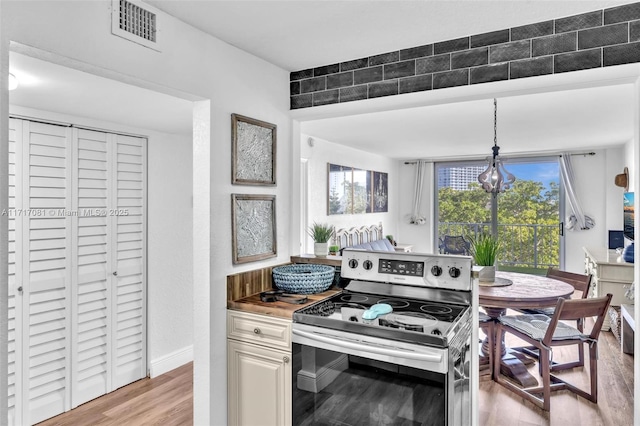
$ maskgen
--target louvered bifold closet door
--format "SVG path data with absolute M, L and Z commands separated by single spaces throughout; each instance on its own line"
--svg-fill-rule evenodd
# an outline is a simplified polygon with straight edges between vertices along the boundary
M 146 139 L 103 132 L 10 118 L 9 149 L 9 198 L 8 223 L 9 340 L 8 367 L 9 425 L 31 425 L 59 414 L 146 376 Z
M 16 420 L 21 419 L 21 413 L 16 412 L 16 395 L 21 392 L 21 361 L 16 359 L 16 347 L 22 343 L 21 335 L 17 331 L 22 329 L 22 307 L 20 303 L 16 304 L 16 300 L 19 296 L 19 288 L 22 281 L 22 270 L 15 265 L 21 265 L 22 254 L 21 247 L 16 245 L 16 227 L 21 230 L 21 219 L 16 217 L 16 187 L 21 188 L 22 165 L 19 161 L 16 165 L 16 158 L 22 158 L 20 152 L 16 153 L 16 150 L 21 150 L 22 142 L 22 124 L 21 120 L 9 119 L 9 142 L 8 146 L 9 156 L 8 172 L 9 190 L 8 209 L 5 213 L 8 217 L 8 353 L 8 416 L 9 424 L 19 424 Z M 19 220 L 20 224 L 16 225 Z
M 20 241 L 22 254 L 21 279 L 22 293 L 16 293 L 22 304 L 21 358 L 22 366 L 22 418 L 20 424 L 33 424 L 70 409 L 70 390 L 69 383 L 70 359 L 71 234 L 71 218 L 65 213 L 71 210 L 71 128 L 34 122 L 23 121 L 22 162 L 22 188 L 16 192 L 16 219 L 22 222 L 21 226 L 16 222 L 16 241 Z
M 112 135 L 114 142 L 113 161 L 116 176 L 112 196 L 114 204 L 108 215 L 114 228 L 114 240 L 115 248 L 112 252 L 112 257 L 115 268 L 116 289 L 114 305 L 113 328 L 115 334 L 113 359 L 114 369 L 114 387 L 118 388 L 146 376 L 146 204 L 146 151 L 147 139 L 122 135 Z
M 72 295 L 72 312 L 73 336 L 71 357 L 72 361 L 72 408 L 112 391 L 110 372 L 111 330 L 109 325 L 111 316 L 111 262 L 109 253 L 112 247 L 110 239 L 111 227 L 108 215 L 110 184 L 112 171 L 108 159 L 109 137 L 107 133 L 74 128 L 74 141 L 73 145 L 74 159 L 72 235 L 73 241 L 73 257 L 76 261 L 73 265 L 72 276 L 74 284 Z

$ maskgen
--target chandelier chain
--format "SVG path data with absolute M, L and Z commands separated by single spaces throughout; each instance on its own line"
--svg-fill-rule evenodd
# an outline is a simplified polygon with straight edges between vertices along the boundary
M 494 145 L 497 146 L 497 100 L 498 99 L 494 98 Z

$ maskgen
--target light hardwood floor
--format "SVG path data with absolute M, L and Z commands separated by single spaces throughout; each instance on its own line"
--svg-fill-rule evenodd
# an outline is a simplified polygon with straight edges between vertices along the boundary
M 568 391 L 555 392 L 552 396 L 550 413 L 545 412 L 494 382 L 487 375 L 480 380 L 479 417 L 481 426 L 531 426 L 535 425 L 586 426 L 629 426 L 633 424 L 633 356 L 621 353 L 619 344 L 611 332 L 602 332 L 600 338 L 599 378 L 599 404 L 594 404 Z M 193 424 L 192 401 L 192 364 L 188 364 L 154 379 L 144 379 L 81 406 L 71 411 L 39 424 L 39 426 L 130 425 L 158 425 L 177 426 Z M 586 373 L 579 367 L 572 371 L 561 373 L 573 375 L 576 380 L 586 386 Z M 561 359 L 575 355 L 566 348 L 560 348 L 564 350 L 553 355 Z M 510 337 L 506 344 L 517 347 L 518 341 Z M 533 375 L 538 373 L 534 365 L 530 370 Z
M 152 379 L 143 379 L 80 406 L 75 409 L 38 424 L 40 426 L 140 426 L 155 425 L 172 426 L 193 425 L 193 367 L 190 363 Z
M 481 377 L 479 397 L 479 424 L 489 426 L 532 426 L 536 425 L 585 426 L 633 426 L 633 389 L 634 381 L 633 356 L 621 352 L 619 343 L 610 331 L 601 333 L 599 339 L 598 382 L 598 404 L 592 403 L 567 390 L 552 392 L 549 413 L 544 411 L 493 381 L 487 376 Z M 588 351 L 585 347 L 585 359 L 586 371 L 582 367 L 566 371 L 553 373 L 585 389 L 589 389 L 588 362 Z M 559 361 L 573 359 L 577 359 L 577 351 L 575 347 L 554 347 L 554 360 Z M 511 347 L 522 346 L 523 342 L 511 335 L 507 335 L 506 344 Z M 531 374 L 539 379 L 536 362 L 528 369 Z M 587 328 L 592 324 L 587 319 Z M 507 311 L 509 315 L 518 313 Z

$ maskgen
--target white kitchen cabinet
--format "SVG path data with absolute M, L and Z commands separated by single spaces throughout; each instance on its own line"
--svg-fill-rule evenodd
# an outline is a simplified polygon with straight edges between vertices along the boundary
M 228 400 L 228 424 L 235 426 L 266 425 L 291 425 L 291 388 L 292 384 L 291 349 L 291 320 L 269 317 L 269 316 L 229 310 L 227 316 Z
M 610 293 L 613 295 L 611 302 L 611 306 L 634 303 L 625 297 L 625 292 L 629 289 L 634 278 L 634 264 L 625 262 L 620 255 L 614 250 L 608 250 L 604 248 L 600 248 L 596 249 L 583 247 L 585 254 L 585 273 L 593 275 L 590 293 L 590 297 L 600 297 Z M 605 318 L 602 329 L 608 331 L 610 328 L 610 322 L 608 314 Z

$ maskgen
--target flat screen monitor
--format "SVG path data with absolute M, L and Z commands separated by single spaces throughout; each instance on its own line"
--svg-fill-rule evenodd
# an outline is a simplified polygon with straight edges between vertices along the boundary
M 624 236 L 628 239 L 632 241 L 634 240 L 634 192 L 628 192 L 624 193 L 623 204 L 624 213 L 623 214 L 623 230 Z

